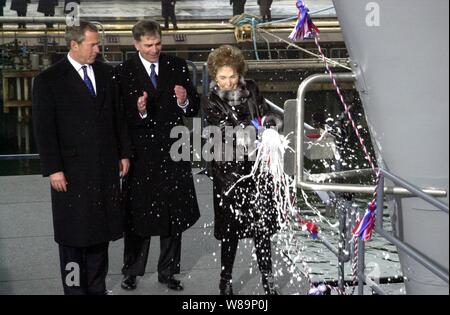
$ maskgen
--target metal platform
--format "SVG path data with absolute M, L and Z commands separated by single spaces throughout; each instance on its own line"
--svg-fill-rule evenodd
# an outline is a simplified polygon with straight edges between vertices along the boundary
M 80 9 L 81 16 L 92 19 L 102 19 L 106 20 L 118 17 L 122 19 L 133 19 L 139 17 L 146 17 L 161 18 L 161 2 L 157 0 L 83 0 Z M 228 1 L 212 0 L 183 0 L 176 3 L 176 12 L 177 18 L 181 20 L 204 19 L 227 19 L 227 16 L 232 16 L 232 7 Z M 272 14 L 274 18 L 294 16 L 298 13 L 294 1 L 290 0 L 276 0 L 272 6 Z M 333 6 L 332 0 L 315 0 L 306 2 L 312 12 L 328 7 Z M 259 15 L 259 7 L 256 0 L 247 0 L 245 8 L 246 13 L 255 15 Z M 37 1 L 33 1 L 28 7 L 28 16 L 44 16 L 37 12 Z M 16 16 L 16 12 L 9 9 L 11 1 L 7 0 L 5 11 L 5 16 Z M 56 15 L 61 15 L 63 11 L 63 2 L 61 0 L 56 8 Z M 320 13 L 321 16 L 326 16 L 335 15 L 335 10 Z
M 171 28 L 163 32 L 163 41 L 165 46 L 175 47 L 179 49 L 183 47 L 197 48 L 204 47 L 208 48 L 226 43 L 236 44 L 235 27 L 229 23 L 232 13 L 232 8 L 227 1 L 188 0 L 177 3 L 176 8 L 179 29 L 175 31 Z M 81 18 L 100 23 L 105 36 L 105 42 L 113 51 L 115 47 L 133 47 L 134 42 L 131 33 L 132 26 L 140 19 L 151 18 L 162 22 L 160 1 L 141 1 L 109 0 L 111 1 L 83 1 L 80 10 Z M 36 12 L 36 3 L 29 4 L 27 17 L 22 21 L 27 23 L 27 29 L 17 30 L 17 14 L 9 9 L 9 2 L 5 9 L 5 16 L 0 18 L 3 22 L 3 27 L 0 31 L 0 44 L 6 44 L 16 39 L 30 46 L 41 46 L 46 43 L 53 47 L 65 47 L 64 33 L 65 25 L 65 18 L 62 12 L 62 3 L 56 9 L 56 20 L 54 29 L 46 29 L 42 19 L 42 14 Z M 321 42 L 342 42 L 343 40 L 334 9 L 319 12 L 321 10 L 332 8 L 332 0 L 316 0 L 309 3 L 311 12 L 318 11 L 315 15 L 317 19 L 317 25 L 321 30 Z M 276 20 L 294 17 L 298 14 L 293 0 L 281 0 L 275 2 L 272 8 L 273 19 Z M 265 30 L 286 39 L 291 32 L 295 24 L 295 19 L 284 23 L 265 26 Z M 248 0 L 245 13 L 254 16 L 259 16 L 259 8 L 255 0 Z M 279 43 L 277 38 L 268 37 L 267 39 L 260 39 L 261 43 Z

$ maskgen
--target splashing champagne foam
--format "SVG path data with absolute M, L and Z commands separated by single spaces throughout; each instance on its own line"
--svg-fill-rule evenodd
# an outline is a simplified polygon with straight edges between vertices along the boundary
M 277 219 L 281 229 L 285 228 L 288 221 L 289 214 L 288 211 L 294 212 L 293 200 L 290 193 L 293 189 L 294 185 L 293 179 L 288 176 L 284 171 L 284 157 L 285 151 L 289 149 L 293 151 L 289 146 L 288 136 L 281 135 L 274 129 L 266 129 L 262 134 L 257 150 L 257 157 L 250 173 L 238 179 L 225 194 L 227 196 L 238 184 L 244 180 L 252 178 L 256 185 L 257 192 L 256 199 L 260 196 L 261 187 L 266 191 L 273 191 L 273 200 L 275 204 L 277 215 Z

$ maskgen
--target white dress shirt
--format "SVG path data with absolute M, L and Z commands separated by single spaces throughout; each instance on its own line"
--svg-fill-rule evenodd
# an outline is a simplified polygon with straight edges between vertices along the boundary
M 150 81 L 151 73 L 151 65 L 154 64 L 155 66 L 155 71 L 157 76 L 159 76 L 159 61 L 157 62 L 152 63 L 142 57 L 141 53 L 139 51 L 139 57 L 148 75 Z M 178 106 L 186 113 L 188 105 L 189 105 L 189 101 L 188 98 L 184 104 L 179 104 L 178 99 L 177 102 Z M 147 112 L 143 113 L 139 113 L 141 118 L 143 119 L 147 118 Z
M 142 56 L 140 52 L 139 55 L 140 59 L 144 66 L 148 74 L 149 79 L 151 75 L 151 65 L 154 64 L 155 66 L 155 71 L 157 76 L 159 76 L 159 61 L 157 62 L 152 63 L 148 61 L 144 58 Z
M 78 73 L 83 81 L 84 81 L 84 72 L 82 68 L 83 66 L 87 66 L 87 73 L 92 83 L 96 94 L 97 94 L 96 82 L 95 77 L 94 71 L 92 65 L 87 65 L 89 64 L 83 65 L 81 64 L 76 61 L 68 54 L 67 57 L 69 61 Z

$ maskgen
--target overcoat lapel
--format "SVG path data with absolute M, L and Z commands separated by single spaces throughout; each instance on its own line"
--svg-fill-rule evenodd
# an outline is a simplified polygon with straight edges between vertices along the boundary
M 171 78 L 169 78 L 169 69 L 171 66 L 167 61 L 164 54 L 160 54 L 159 65 L 158 86 L 158 95 L 162 94 L 165 90 Z
M 147 92 L 150 96 L 157 97 L 157 91 L 154 87 L 146 70 L 141 60 L 140 61 L 139 53 L 136 53 L 133 59 L 133 63 L 138 77 L 137 82 L 141 82 L 143 90 Z M 158 80 L 159 82 L 159 77 Z
M 98 114 L 100 114 L 102 110 L 104 105 L 105 95 L 105 91 L 106 89 L 105 84 L 109 78 L 107 77 L 109 73 L 105 73 L 100 66 L 96 63 L 93 64 L 94 73 L 96 80 L 96 88 L 97 94 L 95 100 L 96 105 L 98 112 Z
M 171 78 L 169 78 L 170 70 L 171 65 L 168 63 L 167 59 L 164 54 L 160 54 L 159 65 L 159 70 L 157 83 L 159 83 L 156 90 L 151 82 L 151 81 L 147 71 L 144 66 L 141 60 L 140 61 L 139 53 L 136 53 L 134 57 L 134 65 L 139 78 L 139 82 L 143 82 L 143 88 L 149 95 L 153 95 L 156 101 L 160 97 L 167 88 L 167 84 L 168 85 Z
M 67 58 L 63 61 L 62 68 L 62 77 L 66 79 L 61 82 L 73 89 L 74 93 L 80 100 L 80 104 L 85 104 L 91 108 L 95 107 L 95 97 L 92 96 L 89 90 L 75 69 L 70 63 Z

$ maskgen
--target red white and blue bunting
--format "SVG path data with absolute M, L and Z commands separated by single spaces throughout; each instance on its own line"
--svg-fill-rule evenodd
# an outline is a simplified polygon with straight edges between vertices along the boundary
M 298 20 L 296 24 L 295 28 L 289 36 L 290 39 L 294 41 L 306 39 L 310 38 L 314 38 L 316 35 L 320 33 L 319 29 L 314 24 L 309 13 L 309 10 L 303 2 L 302 0 L 297 0 L 296 5 L 299 11 L 298 16 Z

